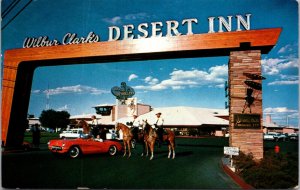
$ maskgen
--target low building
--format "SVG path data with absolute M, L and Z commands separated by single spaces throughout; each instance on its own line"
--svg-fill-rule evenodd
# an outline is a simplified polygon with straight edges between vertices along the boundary
M 145 104 L 137 103 L 137 98 L 129 98 L 123 102 L 118 100 L 116 100 L 116 104 L 102 104 L 94 106 L 95 112 L 100 115 L 101 115 L 101 118 L 99 124 L 104 125 L 114 125 L 115 122 L 119 120 L 130 120 L 134 117 L 132 116 L 135 115 L 139 116 L 149 112 L 152 110 L 152 106 Z
M 126 124 L 133 121 L 133 116 L 136 115 L 138 116 L 137 120 L 147 120 L 150 124 L 154 124 L 156 122 L 155 113 L 161 112 L 164 119 L 164 127 L 171 128 L 176 131 L 178 135 L 204 135 L 225 136 L 226 133 L 228 133 L 229 119 L 229 114 L 227 109 L 216 109 L 202 108 L 182 106 L 172 107 L 157 108 L 153 109 L 150 105 L 138 103 L 137 98 L 136 97 L 132 98 L 128 98 L 125 100 L 120 100 L 116 99 L 116 104 L 102 104 L 94 106 L 95 112 L 97 114 L 98 124 L 106 128 L 113 128 L 116 122 L 120 122 Z M 84 115 L 71 116 L 71 120 L 75 121 L 77 119 L 84 119 L 89 122 L 93 114 L 88 114 Z
M 39 118 L 28 118 L 28 123 L 29 127 L 30 127 L 36 124 L 40 125 L 40 123 Z
M 263 132 L 265 133 L 274 132 L 286 134 L 299 133 L 299 128 L 297 127 L 289 126 L 279 125 L 274 122 L 272 122 L 272 120 L 271 115 L 267 115 L 266 118 L 266 119 L 263 123 Z
M 155 114 L 159 112 L 161 113 L 161 117 L 165 120 L 163 126 L 166 128 L 171 128 L 177 131 L 178 134 L 183 135 L 207 135 L 220 136 L 224 136 L 228 130 L 229 123 L 228 118 L 228 109 L 217 109 L 201 108 L 193 107 L 179 106 L 177 107 L 172 107 L 156 108 L 149 112 L 138 117 L 137 119 L 142 120 L 146 120 L 151 125 L 155 124 L 156 120 L 157 120 Z

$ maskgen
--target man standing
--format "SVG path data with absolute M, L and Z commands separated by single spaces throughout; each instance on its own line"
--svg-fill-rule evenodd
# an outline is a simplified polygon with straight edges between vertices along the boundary
M 91 118 L 92 120 L 91 125 L 92 131 L 91 129 L 91 134 L 93 137 L 97 137 L 98 134 L 99 136 L 99 132 L 98 121 L 95 115 L 92 115 Z
M 163 142 L 163 135 L 164 131 L 163 128 L 164 119 L 160 116 L 162 115 L 161 112 L 160 112 L 156 113 L 156 115 L 157 119 L 155 124 L 154 125 L 156 129 L 157 127 L 157 132 L 159 140 L 159 148 Z
M 32 142 L 35 147 L 35 148 L 39 148 L 40 142 L 40 135 L 41 135 L 39 126 L 36 122 L 36 125 L 35 123 L 32 129 Z

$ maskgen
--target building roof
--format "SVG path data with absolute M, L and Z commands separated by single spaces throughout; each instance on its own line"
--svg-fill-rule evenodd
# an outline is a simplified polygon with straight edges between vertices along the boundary
M 98 107 L 105 107 L 109 106 L 112 107 L 116 105 L 114 104 L 101 104 L 93 106 L 93 108 Z
M 263 121 L 263 126 L 269 128 L 282 128 L 282 126 L 280 126 L 277 124 L 276 123 Z
M 69 120 L 70 119 L 91 119 L 91 118 L 93 115 L 96 116 L 97 119 L 100 119 L 102 116 L 98 114 L 82 114 L 80 115 L 74 115 L 70 116 Z
M 139 120 L 146 119 L 147 119 L 148 123 L 151 124 L 155 124 L 156 122 L 156 113 L 161 112 L 162 114 L 161 116 L 164 120 L 164 125 L 175 126 L 190 126 L 213 125 L 229 125 L 229 121 L 218 117 L 219 116 L 223 116 L 228 115 L 228 110 L 224 109 L 215 109 L 203 108 L 191 107 L 180 106 L 176 107 L 172 107 L 156 108 L 149 112 L 138 117 Z

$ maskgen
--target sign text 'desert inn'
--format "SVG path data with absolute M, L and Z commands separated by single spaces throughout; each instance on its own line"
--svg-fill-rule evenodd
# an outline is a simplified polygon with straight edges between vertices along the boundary
M 170 20 L 163 22 L 141 23 L 137 25 L 129 24 L 121 26 L 112 26 L 108 27 L 108 41 L 110 41 L 140 39 L 156 37 L 164 37 L 187 35 L 194 35 L 193 30 L 196 24 L 198 24 L 198 18 L 191 18 L 187 19 L 183 19 L 182 21 Z M 50 46 L 65 45 L 76 44 L 91 43 L 100 42 L 100 36 L 94 32 L 90 32 L 87 36 L 83 37 L 78 36 L 76 33 L 67 33 L 63 36 L 61 40 L 55 39 L 51 39 L 47 36 L 33 37 L 26 37 L 23 43 L 23 48 L 45 47 Z M 251 14 L 247 14 L 244 16 L 240 15 L 223 17 L 224 16 L 212 17 L 208 18 L 208 33 L 223 32 L 239 31 L 244 30 L 250 30 L 250 18 Z M 237 21 L 232 21 L 235 19 Z M 236 25 L 232 24 L 235 23 Z
M 234 128 L 237 129 L 260 129 L 261 127 L 261 115 L 259 114 L 236 114 L 238 113 L 232 115 L 234 115 Z

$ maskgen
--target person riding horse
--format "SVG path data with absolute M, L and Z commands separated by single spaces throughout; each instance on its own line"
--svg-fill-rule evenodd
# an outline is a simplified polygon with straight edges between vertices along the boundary
M 164 119 L 160 116 L 162 115 L 161 112 L 159 112 L 155 114 L 157 117 L 156 123 L 154 125 L 156 129 L 158 137 L 159 142 L 159 146 L 158 144 L 159 148 L 163 142 L 164 128 L 163 130 Z
M 154 145 L 157 138 L 158 137 L 157 132 L 147 121 L 148 120 L 143 120 L 144 139 L 144 141 L 146 145 L 146 157 L 148 154 L 148 148 L 150 148 L 151 154 L 150 160 L 154 159 L 153 158 L 154 152 Z M 174 132 L 169 129 L 165 129 L 167 130 L 167 134 L 163 134 L 163 138 L 162 139 L 167 142 L 168 142 L 168 147 L 169 151 L 168 158 L 171 158 L 171 155 L 173 155 L 172 158 L 173 160 L 175 157 L 175 136 Z M 143 154 L 142 155 L 143 157 Z
M 131 122 L 127 122 L 126 125 L 130 127 L 131 131 L 134 136 L 133 138 L 136 139 L 138 139 L 138 136 L 140 124 L 139 120 L 137 120 L 138 115 L 137 117 L 137 115 L 133 115 L 133 121 Z

